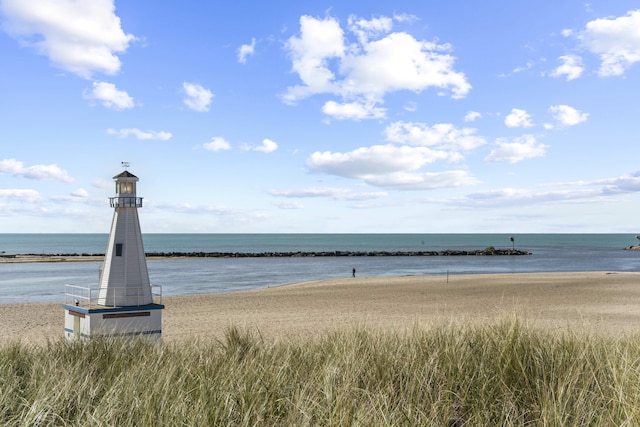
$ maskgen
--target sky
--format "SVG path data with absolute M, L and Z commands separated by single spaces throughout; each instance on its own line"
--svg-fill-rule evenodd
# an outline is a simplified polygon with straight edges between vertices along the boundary
M 137 195 L 145 201 L 138 215 L 144 233 L 640 233 L 640 3 L 631 0 L 399 1 L 228 1 L 0 0 L 0 233 L 108 233 L 113 212 L 108 198 L 115 196 L 114 176 L 126 169 L 138 177 Z

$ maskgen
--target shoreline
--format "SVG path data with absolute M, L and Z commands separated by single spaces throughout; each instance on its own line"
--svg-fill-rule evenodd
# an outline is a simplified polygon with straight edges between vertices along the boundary
M 166 307 L 163 313 L 163 341 L 170 343 L 201 339 L 221 339 L 229 326 L 235 326 L 257 332 L 266 339 L 294 339 L 302 337 L 316 337 L 344 328 L 365 327 L 404 331 L 420 325 L 428 327 L 459 322 L 479 324 L 516 316 L 531 326 L 553 332 L 583 332 L 615 336 L 640 333 L 640 306 L 636 302 L 640 296 L 640 273 L 606 272 L 478 274 L 439 276 L 364 277 L 328 279 L 250 290 L 210 294 L 164 297 L 162 302 Z M 0 322 L 3 326 L 2 342 L 14 340 L 37 344 L 63 338 L 64 311 L 60 303 L 0 304 Z

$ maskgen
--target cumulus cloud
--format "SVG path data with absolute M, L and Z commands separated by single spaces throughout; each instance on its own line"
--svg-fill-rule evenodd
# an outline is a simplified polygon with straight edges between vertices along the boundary
M 252 37 L 251 44 L 243 44 L 238 50 L 238 62 L 244 64 L 246 63 L 246 58 L 254 54 L 255 50 L 256 41 L 254 37 L 253 39 Z
M 36 202 L 40 200 L 40 194 L 36 190 L 26 189 L 0 189 L 0 198 L 15 200 L 22 202 L 26 202 L 31 203 Z
M 438 124 L 431 126 L 421 123 L 398 121 L 388 125 L 384 132 L 387 140 L 392 142 L 417 146 L 436 147 L 450 151 L 449 159 L 454 160 L 461 158 L 459 152 L 471 150 L 486 143 L 485 139 L 475 135 L 477 129 L 469 128 L 457 129 L 454 125 L 446 123 Z
M 474 111 L 470 111 L 465 115 L 464 120 L 466 122 L 472 122 L 482 117 L 481 113 Z
M 327 101 L 322 108 L 323 113 L 334 118 L 339 120 L 350 119 L 355 120 L 384 118 L 386 115 L 386 109 L 377 107 L 372 102 L 366 103 L 353 102 L 345 103 L 340 103 L 333 101 Z
M 576 79 L 582 75 L 584 68 L 581 57 L 571 54 L 573 55 L 567 55 L 561 56 L 557 59 L 563 63 L 555 69 L 550 75 L 553 77 L 561 77 L 565 76 L 567 81 L 570 81 Z
M 369 179 L 376 175 L 387 174 L 410 170 L 416 170 L 425 165 L 448 157 L 448 153 L 424 147 L 397 146 L 390 144 L 386 145 L 376 145 L 369 147 L 362 147 L 352 151 L 343 153 L 326 151 L 312 153 L 307 161 L 307 165 L 311 171 L 341 176 L 348 178 L 356 178 Z
M 547 146 L 536 141 L 535 137 L 532 135 L 523 135 L 522 137 L 514 138 L 511 142 L 506 139 L 498 139 L 496 143 L 497 147 L 484 159 L 489 162 L 503 162 L 516 163 L 524 160 L 543 156 L 545 155 Z
M 515 127 L 532 127 L 533 125 L 530 114 L 524 110 L 513 108 L 510 114 L 505 117 L 505 125 L 512 128 Z
M 193 111 L 201 112 L 205 112 L 209 110 L 210 104 L 214 94 L 209 90 L 198 84 L 193 83 L 183 82 L 183 88 L 185 96 L 183 100 L 185 105 Z
M 172 134 L 168 132 L 162 131 L 152 131 L 154 130 L 143 131 L 137 128 L 126 128 L 117 130 L 111 128 L 107 130 L 108 134 L 112 135 L 116 135 L 122 138 L 125 138 L 131 135 L 135 136 L 138 140 L 168 140 L 172 138 Z
M 598 71 L 599 75 L 605 77 L 622 75 L 633 64 L 640 61 L 640 25 L 640 9 L 630 11 L 624 16 L 613 18 L 603 18 L 594 20 L 587 23 L 585 29 L 575 34 L 589 52 L 599 56 L 601 63 Z
M 56 164 L 46 165 L 35 165 L 27 167 L 24 166 L 23 162 L 12 159 L 6 159 L 4 160 L 0 160 L 0 173 L 15 176 L 21 176 L 29 179 L 44 180 L 54 180 L 69 183 L 73 182 L 73 178 L 70 177 L 67 172 L 61 169 Z
M 263 140 L 261 145 L 257 146 L 252 146 L 248 144 L 243 144 L 241 147 L 242 150 L 247 151 L 256 151 L 266 153 L 272 153 L 278 149 L 277 143 L 267 138 L 263 139 Z
M 325 104 L 323 111 L 327 114 L 343 119 L 380 118 L 386 111 L 376 107 L 388 92 L 407 90 L 417 92 L 430 88 L 450 93 L 453 98 L 463 98 L 471 88 L 464 74 L 454 69 L 454 57 L 450 55 L 451 45 L 418 40 L 406 32 L 392 32 L 394 18 L 380 17 L 369 20 L 350 17 L 347 24 L 348 35 L 337 20 L 332 17 L 319 19 L 304 15 L 300 19 L 300 35 L 290 37 L 285 46 L 292 61 L 292 69 L 302 81 L 301 85 L 289 87 L 283 96 L 284 102 L 291 103 L 315 94 L 330 94 L 341 98 L 341 102 L 335 101 Z
M 436 124 L 432 126 L 418 122 L 397 121 L 388 125 L 384 131 L 385 138 L 391 144 L 361 147 L 348 152 L 333 152 L 329 151 L 312 153 L 307 160 L 307 167 L 312 172 L 335 175 L 346 178 L 361 180 L 370 185 L 387 188 L 420 190 L 474 184 L 479 182 L 466 171 L 460 170 L 433 172 L 427 172 L 420 169 L 439 161 L 458 162 L 464 158 L 464 153 L 486 144 L 485 139 L 476 135 L 476 130 L 471 128 L 457 128 L 451 124 Z
M 232 147 L 224 138 L 220 137 L 214 137 L 208 142 L 203 144 L 202 146 L 205 150 L 214 152 L 228 150 Z
M 270 153 L 275 151 L 279 148 L 278 147 L 277 143 L 267 138 L 266 138 L 262 140 L 262 145 L 259 146 L 254 148 L 255 151 L 257 151 L 265 153 Z
M 307 166 L 311 172 L 335 175 L 347 178 L 360 179 L 370 185 L 403 189 L 430 189 L 445 186 L 455 186 L 477 182 L 464 171 L 456 171 L 436 173 L 422 173 L 417 170 L 438 160 L 443 160 L 450 157 L 450 153 L 442 150 L 436 150 L 426 147 L 397 146 L 389 144 L 358 148 L 350 152 L 343 153 L 335 152 L 315 152 L 307 160 Z
M 3 0 L 0 4 L 0 9 L 5 17 L 4 30 L 26 46 L 33 48 L 40 54 L 47 56 L 54 66 L 88 79 L 96 72 L 112 75 L 120 71 L 121 63 L 117 54 L 124 53 L 131 42 L 135 40 L 135 36 L 125 33 L 121 27 L 120 19 L 115 13 L 114 0 L 93 0 L 89 1 L 63 0 Z
M 93 88 L 91 92 L 87 93 L 85 91 L 85 98 L 98 101 L 102 103 L 102 105 L 108 108 L 119 110 L 129 109 L 134 107 L 134 102 L 133 98 L 129 96 L 127 92 L 117 89 L 114 84 L 105 82 L 93 82 Z
M 573 126 L 586 121 L 589 115 L 588 113 L 584 113 L 574 108 L 567 105 L 555 105 L 557 106 L 552 106 L 548 109 L 561 126 Z

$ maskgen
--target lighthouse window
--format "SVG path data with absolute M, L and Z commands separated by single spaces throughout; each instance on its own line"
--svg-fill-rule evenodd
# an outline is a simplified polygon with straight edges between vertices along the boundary
M 115 255 L 118 256 L 122 256 L 123 248 L 123 244 L 121 243 L 116 243 L 115 248 Z
M 126 193 L 132 193 L 134 192 L 133 187 L 133 183 L 131 182 L 118 182 L 116 188 L 116 192 L 121 194 Z

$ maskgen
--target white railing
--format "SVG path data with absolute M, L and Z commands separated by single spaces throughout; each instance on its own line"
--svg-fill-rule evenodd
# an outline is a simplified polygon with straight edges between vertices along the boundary
M 145 305 L 144 299 L 145 291 L 149 287 L 108 287 L 110 296 L 108 298 L 100 295 L 101 291 L 107 293 L 107 288 L 102 289 L 73 285 L 65 285 L 65 304 L 74 305 L 86 308 L 105 307 L 118 307 L 123 305 L 115 302 L 120 301 L 124 298 L 127 301 L 136 300 L 136 306 Z M 153 304 L 162 304 L 162 285 L 151 285 L 151 296 Z M 99 305 L 99 301 L 105 302 Z
M 110 197 L 110 207 L 136 207 L 141 208 L 143 199 L 142 197 L 128 196 L 120 196 L 116 197 Z

